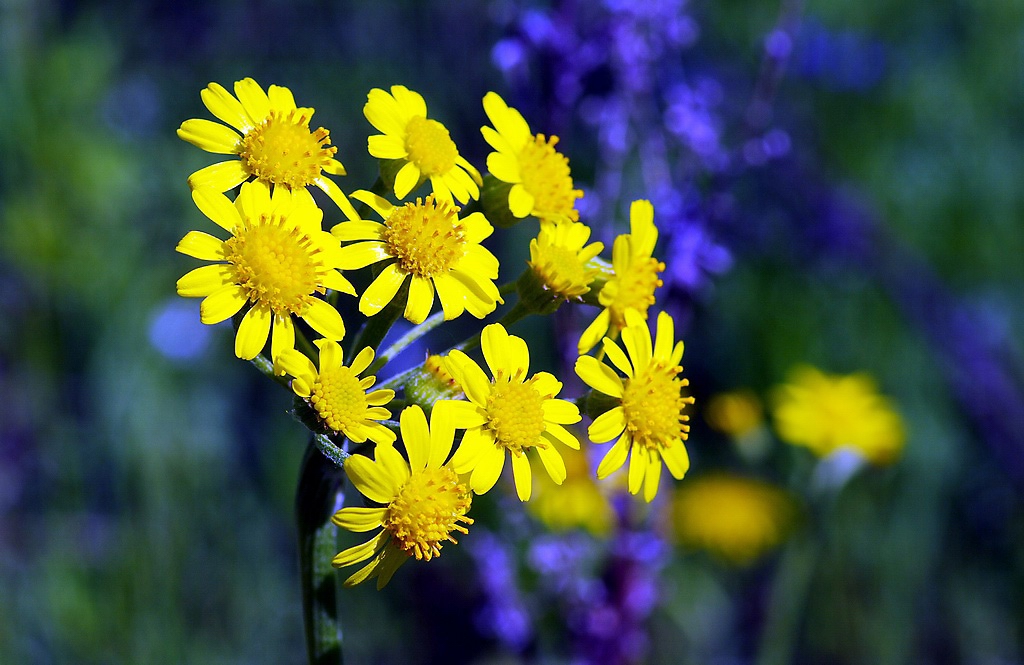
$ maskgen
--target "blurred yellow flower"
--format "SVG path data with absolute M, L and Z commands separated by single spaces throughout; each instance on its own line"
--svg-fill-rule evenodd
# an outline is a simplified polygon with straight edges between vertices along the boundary
M 705 411 L 705 419 L 712 428 L 731 437 L 739 439 L 758 429 L 764 423 L 764 411 L 761 403 L 756 394 L 749 390 L 739 390 L 735 391 L 719 393 L 709 398 Z
M 543 475 L 539 477 L 536 495 L 527 505 L 527 509 L 544 525 L 555 532 L 579 528 L 599 537 L 607 536 L 614 526 L 615 516 L 610 500 L 594 480 L 586 455 L 582 450 L 566 449 L 560 452 L 566 467 L 566 477 L 561 486 Z
M 554 150 L 559 137 L 546 138 L 543 134 L 533 135 L 529 126 L 519 111 L 508 106 L 500 96 L 493 92 L 488 92 L 483 99 L 484 110 L 494 127 L 483 126 L 481 130 L 484 138 L 494 150 L 487 158 L 487 170 L 498 180 L 512 184 L 508 197 L 509 208 L 514 217 L 521 218 L 532 215 L 542 220 L 551 222 L 563 219 L 577 222 L 579 218 L 574 202 L 583 195 L 581 190 L 574 189 L 567 157 Z
M 446 461 L 453 445 L 454 430 L 435 409 L 429 425 L 420 407 L 412 406 L 403 410 L 400 419 L 400 432 L 409 458 L 408 463 L 391 444 L 376 445 L 374 461 L 363 455 L 353 455 L 343 463 L 347 477 L 362 495 L 383 507 L 347 507 L 337 512 L 333 518 L 334 524 L 354 532 L 366 532 L 382 526 L 381 531 L 369 541 L 342 551 L 332 560 L 335 568 L 351 565 L 373 558 L 370 562 L 346 580 L 345 585 L 351 586 L 376 576 L 378 590 L 386 585 L 396 570 L 411 557 L 429 560 L 440 555 L 444 542 L 457 543 L 454 533 L 468 534 L 467 526 L 474 522 L 467 515 L 471 505 L 472 493 Z
M 657 493 L 663 461 L 674 478 L 682 479 L 690 464 L 684 443 L 689 433 L 688 416 L 682 410 L 695 399 L 681 395 L 689 380 L 678 378 L 683 368 L 679 365 L 684 351 L 684 342 L 674 343 L 674 321 L 665 311 L 658 315 L 654 348 L 647 322 L 632 308 L 626 312 L 626 325 L 622 332 L 622 341 L 629 356 L 610 338 L 604 338 L 603 348 L 612 364 L 626 376 L 625 381 L 608 365 L 590 356 L 580 356 L 575 365 L 576 374 L 590 387 L 615 399 L 617 405 L 596 418 L 588 429 L 589 438 L 597 444 L 618 438 L 598 466 L 597 477 L 603 479 L 621 467 L 629 456 L 628 490 L 634 495 L 644 486 L 644 497 L 649 503 Z
M 617 236 L 613 244 L 612 265 L 614 276 L 605 283 L 598 295 L 600 305 L 604 308 L 582 334 L 577 347 L 580 354 L 588 353 L 606 335 L 614 339 L 625 324 L 625 310 L 634 309 L 646 320 L 648 308 L 655 303 L 654 291 L 663 284 L 658 275 L 665 270 L 665 264 L 651 257 L 658 238 L 658 231 L 653 221 L 653 205 L 647 200 L 635 200 L 630 207 L 630 233 Z
M 384 220 L 384 224 L 366 220 L 349 220 L 336 225 L 330 231 L 342 241 L 358 241 L 341 248 L 342 265 L 345 270 L 358 269 L 381 262 L 388 262 L 360 298 L 359 309 L 366 317 L 375 315 L 394 299 L 405 282 L 410 282 L 404 317 L 415 324 L 424 322 L 432 307 L 436 288 L 446 320 L 454 319 L 467 310 L 477 318 L 482 318 L 493 311 L 503 301 L 493 280 L 498 278 L 499 263 L 495 256 L 479 243 L 493 233 L 493 228 L 482 213 L 477 212 L 460 219 L 458 207 L 448 202 L 436 200 L 433 195 L 396 207 L 385 199 L 367 191 L 361 190 L 352 194 L 353 198 L 369 206 Z
M 207 324 L 215 324 L 232 317 L 248 303 L 252 305 L 240 322 L 235 341 L 235 355 L 249 361 L 262 352 L 272 328 L 271 355 L 276 359 L 284 349 L 294 348 L 295 333 L 292 315 L 300 317 L 325 338 L 338 341 L 346 335 L 344 323 L 336 308 L 315 296 L 329 289 L 355 295 L 354 287 L 340 273 L 341 250 L 337 239 L 321 229 L 322 211 L 304 197 L 293 197 L 286 188 L 276 188 L 272 198 L 267 185 L 260 180 L 243 184 L 234 204 L 223 194 L 210 189 L 194 190 L 192 194 L 195 203 L 206 216 L 233 236 L 225 241 L 200 231 L 190 231 L 176 246 L 178 252 L 200 259 L 222 262 L 194 269 L 177 281 L 177 293 L 186 297 L 202 297 L 201 320 Z
M 208 152 L 235 155 L 239 158 L 217 163 L 195 172 L 188 179 L 192 189 L 211 188 L 219 192 L 226 192 L 244 181 L 254 178 L 270 185 L 285 187 L 313 202 L 306 187 L 315 186 L 324 191 L 350 218 L 357 217 L 345 194 L 323 174 L 345 175 L 345 168 L 334 157 L 338 148 L 329 146 L 329 132 L 323 127 L 311 132 L 309 125 L 315 109 L 296 106 L 292 92 L 286 87 L 271 85 L 266 93 L 254 79 L 246 78 L 234 83 L 234 96 L 218 83 L 210 83 L 201 93 L 202 100 L 210 112 L 227 126 L 203 119 L 190 119 L 183 122 L 177 132 L 179 137 Z
M 807 447 L 817 456 L 824 457 L 841 448 L 853 449 L 870 462 L 877 464 L 892 463 L 901 453 L 905 440 L 903 421 L 888 399 L 878 393 L 875 382 L 868 374 L 834 375 L 826 374 L 813 367 L 804 365 L 791 370 L 787 383 L 777 387 L 773 395 L 773 413 L 775 426 L 780 438 L 788 443 Z
M 368 151 L 372 156 L 383 159 L 403 160 L 404 164 L 395 176 L 394 193 L 400 199 L 404 198 L 425 179 L 429 178 L 436 199 L 450 202 L 454 199 L 464 203 L 479 196 L 480 174 L 458 151 L 445 126 L 436 120 L 428 119 L 426 103 L 421 95 L 400 85 L 394 85 L 389 93 L 377 88 L 370 91 L 363 112 L 368 121 L 383 134 L 368 137 Z
M 446 367 L 462 388 L 469 401 L 441 401 L 433 411 L 445 410 L 456 427 L 466 429 L 462 443 L 451 461 L 458 474 L 471 472 L 470 484 L 474 492 L 483 494 L 492 488 L 503 470 L 507 451 L 510 455 L 517 494 L 522 501 L 529 500 L 532 490 L 532 476 L 527 451 L 535 450 L 545 470 L 556 484 L 563 483 L 567 470 L 554 442 L 560 442 L 572 448 L 579 448 L 579 441 L 563 425 L 578 423 L 581 418 L 577 407 L 571 402 L 555 398 L 563 385 L 547 372 L 539 372 L 527 379 L 529 368 L 529 350 L 524 340 L 510 334 L 498 323 L 485 326 L 481 336 L 482 352 L 494 379 L 489 381 L 479 365 L 460 350 L 452 350 L 445 360 Z
M 687 547 L 702 549 L 735 565 L 747 566 L 781 543 L 792 521 L 795 511 L 793 499 L 784 491 L 774 486 L 760 481 L 733 475 L 718 474 L 693 479 L 680 486 L 673 497 L 671 527 L 677 542 Z
M 391 412 L 383 406 L 394 398 L 395 392 L 389 389 L 367 392 L 375 382 L 375 376 L 370 376 L 360 379 L 358 375 L 368 368 L 374 358 L 374 351 L 368 347 L 363 349 L 348 368 L 343 363 L 343 352 L 339 343 L 321 338 L 315 342 L 320 351 L 318 371 L 308 357 L 293 349 L 285 349 L 274 362 L 281 370 L 294 377 L 291 385 L 294 392 L 309 403 L 329 430 L 341 433 L 353 442 L 361 443 L 369 439 L 379 444 L 395 441 L 395 434 L 377 421 L 391 419 Z

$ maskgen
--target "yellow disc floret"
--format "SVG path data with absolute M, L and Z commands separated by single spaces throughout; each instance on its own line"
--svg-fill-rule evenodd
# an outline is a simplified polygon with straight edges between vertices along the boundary
M 526 142 L 518 156 L 523 186 L 534 198 L 534 207 L 539 217 L 553 219 L 562 217 L 575 221 L 580 218 L 575 206 L 575 200 L 582 197 L 582 192 L 573 188 L 568 158 L 554 149 L 559 140 L 557 136 L 546 137 L 542 134 L 538 134 L 531 140 Z
M 262 123 L 245 134 L 239 155 L 249 171 L 259 179 L 282 184 L 292 188 L 304 187 L 314 183 L 324 169 L 329 167 L 338 148 L 329 146 L 330 140 L 329 132 L 322 127 L 310 132 L 308 124 L 310 119 L 302 108 L 285 112 L 272 111 Z
M 515 454 L 521 454 L 523 450 L 541 443 L 541 435 L 545 429 L 545 423 L 542 405 L 544 398 L 534 386 L 532 381 L 524 383 L 518 382 L 498 383 L 492 389 L 487 401 L 488 426 L 494 433 L 494 437 L 497 444 L 510 450 Z
M 687 438 L 690 427 L 687 423 L 689 416 L 682 413 L 685 405 L 694 403 L 694 397 L 682 397 L 679 390 L 688 385 L 688 380 L 677 378 L 682 369 L 679 365 L 672 366 L 660 361 L 654 361 L 643 371 L 625 382 L 622 404 L 625 413 L 626 429 L 632 434 L 632 439 L 649 449 L 655 449 L 675 440 Z
M 440 554 L 442 544 L 446 541 L 457 543 L 452 532 L 469 533 L 464 524 L 472 524 L 473 520 L 466 516 L 471 504 L 471 491 L 448 466 L 429 468 L 412 475 L 403 485 L 398 495 L 389 505 L 382 523 L 384 530 L 390 534 L 396 547 L 410 556 L 428 560 Z
M 325 372 L 321 371 L 311 390 L 309 401 L 329 428 L 334 431 L 349 431 L 366 419 L 366 393 L 359 380 L 349 367 L 342 366 Z
M 446 127 L 437 121 L 417 116 L 410 119 L 406 126 L 405 146 L 409 160 L 416 164 L 426 176 L 445 174 L 456 166 L 456 161 L 459 155 L 457 148 Z
M 241 231 L 224 243 L 225 259 L 234 266 L 237 282 L 247 293 L 250 301 L 266 303 L 276 313 L 290 313 L 301 315 L 306 311 L 312 292 L 325 292 L 318 282 L 318 273 L 323 268 L 315 255 L 319 253 L 308 236 L 295 226 L 283 224 L 281 218 L 269 218 L 264 214 L 258 224 Z
M 381 238 L 389 248 L 391 254 L 397 258 L 399 267 L 406 272 L 428 278 L 446 272 L 463 257 L 466 242 L 458 217 L 459 208 L 444 201 L 437 201 L 429 194 L 425 201 L 419 198 L 414 202 L 395 209 L 387 220 Z
M 635 259 L 622 274 L 618 274 L 604 286 L 599 297 L 600 304 L 609 308 L 612 324 L 620 329 L 625 326 L 624 311 L 631 307 L 643 315 L 655 301 L 654 291 L 663 285 L 663 280 L 659 276 L 666 268 L 666 264 L 652 257 Z

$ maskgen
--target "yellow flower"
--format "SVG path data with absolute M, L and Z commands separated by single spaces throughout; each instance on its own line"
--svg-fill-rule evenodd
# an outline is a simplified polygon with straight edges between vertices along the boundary
M 585 245 L 591 234 L 591 228 L 581 223 L 562 220 L 556 223 L 543 225 L 537 237 L 531 240 L 529 266 L 544 290 L 558 300 L 577 299 L 590 290 L 590 286 L 599 270 L 586 264 L 603 250 L 603 243 L 597 242 Z
M 886 398 L 878 394 L 876 384 L 867 374 L 828 375 L 811 366 L 800 366 L 791 371 L 788 382 L 775 390 L 773 414 L 779 437 L 790 444 L 805 446 L 818 456 L 825 456 L 840 448 L 852 448 L 869 461 L 878 464 L 890 463 L 897 458 L 905 442 L 905 435 L 902 420 Z
M 369 500 L 384 506 L 343 508 L 334 515 L 334 524 L 354 532 L 366 532 L 382 526 L 381 531 L 369 541 L 343 551 L 332 560 L 335 567 L 343 567 L 371 559 L 369 563 L 347 579 L 344 585 L 351 586 L 377 576 L 377 589 L 384 587 L 397 569 L 411 557 L 428 560 L 440 555 L 444 542 L 456 542 L 453 532 L 468 533 L 466 526 L 474 522 L 467 515 L 471 505 L 472 493 L 446 461 L 453 444 L 454 430 L 436 410 L 432 413 L 429 428 L 421 407 L 411 406 L 402 411 L 400 423 L 401 436 L 408 455 L 408 464 L 390 443 L 375 446 L 375 462 L 362 455 L 353 455 L 344 462 L 344 470 L 355 488 Z
M 252 359 L 261 352 L 273 327 L 271 354 L 276 359 L 285 348 L 294 348 L 295 331 L 291 315 L 299 316 L 326 339 L 339 340 L 345 336 L 344 322 L 336 309 L 314 295 L 329 289 L 355 295 L 354 287 L 338 271 L 341 258 L 338 240 L 321 228 L 322 211 L 303 197 L 293 197 L 286 188 L 276 188 L 272 199 L 266 183 L 255 181 L 243 185 L 234 205 L 224 194 L 208 189 L 192 191 L 193 199 L 204 215 L 232 235 L 226 242 L 200 231 L 191 231 L 178 243 L 177 251 L 199 259 L 223 262 L 196 268 L 177 281 L 177 294 L 187 297 L 204 297 L 201 307 L 201 320 L 208 325 L 218 323 L 238 313 L 248 302 L 252 305 L 239 324 L 235 342 L 235 354 L 241 359 Z
M 757 396 L 750 390 L 739 390 L 717 394 L 708 401 L 705 414 L 705 419 L 712 428 L 734 438 L 742 438 L 761 427 L 764 421 L 764 415 L 761 403 Z
M 293 349 L 285 349 L 275 362 L 280 369 L 296 378 L 291 383 L 294 392 L 308 402 L 328 429 L 341 433 L 351 441 L 361 443 L 369 439 L 381 445 L 395 441 L 395 433 L 377 421 L 391 418 L 391 412 L 383 407 L 394 398 L 395 392 L 389 389 L 367 392 L 375 382 L 375 375 L 360 379 L 358 375 L 368 368 L 374 357 L 373 349 L 366 347 L 356 356 L 350 367 L 343 366 L 343 353 L 339 343 L 320 338 L 315 343 L 320 350 L 319 371 L 305 355 Z
M 581 355 L 588 352 L 606 335 L 616 338 L 619 331 L 625 326 L 625 310 L 634 309 L 646 320 L 648 308 L 655 302 L 654 291 L 664 283 L 659 277 L 666 265 L 651 256 L 658 237 L 658 231 L 653 221 L 653 205 L 647 200 L 637 200 L 632 203 L 630 209 L 630 233 L 617 236 L 613 245 L 612 266 L 615 274 L 603 287 L 599 295 L 599 302 L 604 308 L 597 317 L 585 330 L 579 342 L 579 351 Z
M 528 510 L 547 527 L 555 531 L 564 531 L 580 527 L 596 536 L 607 536 L 614 526 L 615 514 L 609 499 L 592 477 L 586 454 L 580 450 L 569 449 L 561 452 L 566 466 L 566 480 L 559 486 L 544 476 L 540 476 L 536 495 L 528 505 Z
M 323 174 L 345 175 L 345 168 L 334 158 L 337 148 L 329 146 L 329 132 L 323 127 L 311 132 L 309 124 L 315 109 L 296 106 L 292 93 L 287 87 L 271 85 L 266 93 L 254 79 L 246 78 L 234 84 L 234 96 L 218 83 L 210 83 L 201 93 L 202 100 L 210 112 L 227 126 L 203 119 L 190 119 L 183 122 L 177 132 L 179 137 L 208 152 L 235 155 L 239 158 L 214 164 L 193 173 L 188 179 L 191 189 L 210 188 L 224 193 L 252 177 L 269 185 L 281 186 L 312 201 L 312 197 L 305 188 L 312 185 L 321 189 L 351 218 L 358 217 L 350 203 L 338 186 Z
M 503 325 L 495 323 L 485 327 L 480 338 L 483 354 L 494 379 L 489 381 L 480 366 L 460 350 L 452 350 L 446 360 L 446 365 L 470 401 L 442 401 L 435 408 L 451 413 L 455 427 L 467 429 L 462 442 L 451 462 L 458 473 L 472 472 L 469 484 L 477 494 L 485 493 L 494 486 L 504 466 L 507 450 L 510 454 L 517 493 L 522 502 L 530 499 L 532 482 L 527 450 L 534 449 L 554 483 L 561 484 L 566 476 L 566 467 L 553 442 L 558 441 L 572 448 L 579 448 L 579 441 L 563 425 L 577 423 L 580 419 L 579 410 L 571 402 L 555 398 L 563 386 L 550 373 L 540 372 L 527 379 L 529 367 L 529 350 L 524 340 L 508 334 Z
M 395 176 L 394 193 L 401 200 L 426 179 L 430 179 L 434 195 L 439 200 L 451 202 L 453 198 L 462 203 L 479 197 L 480 174 L 467 160 L 460 155 L 445 126 L 435 120 L 427 118 L 427 109 L 423 96 L 400 85 L 391 86 L 391 93 L 377 88 L 370 91 L 363 112 L 368 121 L 383 134 L 368 137 L 368 149 L 371 156 L 383 159 L 404 160 L 404 164 Z
M 689 437 L 689 416 L 682 413 L 686 405 L 693 403 L 694 397 L 683 397 L 682 390 L 689 382 L 679 377 L 684 346 L 682 340 L 674 345 L 674 322 L 666 312 L 659 314 L 654 345 L 646 322 L 636 310 L 628 309 L 622 339 L 629 356 L 610 338 L 604 338 L 603 348 L 612 364 L 626 376 L 625 381 L 609 366 L 590 356 L 580 356 L 575 365 L 576 373 L 592 388 L 615 399 L 618 404 L 595 419 L 588 429 L 589 438 L 598 444 L 619 437 L 598 466 L 597 478 L 602 479 L 621 467 L 630 454 L 628 490 L 635 495 L 644 486 L 644 497 L 649 503 L 657 493 L 663 460 L 673 477 L 681 480 L 690 465 L 684 442 Z
M 481 130 L 484 138 L 495 151 L 487 157 L 487 169 L 496 179 L 512 184 L 508 199 L 509 209 L 516 218 L 532 215 L 544 221 L 570 220 L 575 222 L 579 217 L 574 201 L 583 195 L 582 191 L 574 189 L 567 157 L 554 150 L 559 138 L 554 136 L 547 140 L 543 134 L 533 135 L 527 123 L 519 111 L 508 106 L 500 96 L 488 91 L 483 100 L 484 109 L 494 128 L 484 126 Z
M 332 228 L 332 233 L 343 241 L 358 241 L 341 249 L 343 269 L 356 269 L 381 262 L 388 263 L 359 299 L 359 309 L 366 316 L 374 316 L 391 301 L 405 282 L 410 281 L 404 316 L 411 322 L 420 323 L 426 319 L 433 304 L 435 287 L 447 320 L 454 319 L 467 310 L 477 318 L 482 318 L 493 311 L 503 301 L 494 282 L 498 275 L 498 259 L 479 243 L 494 231 L 482 213 L 473 213 L 462 219 L 458 217 L 459 208 L 447 202 L 435 200 L 433 195 L 396 207 L 386 200 L 370 192 L 359 190 L 352 197 L 374 209 L 384 220 L 383 224 L 365 220 L 342 222 Z
M 795 509 L 793 499 L 784 491 L 767 483 L 738 476 L 721 474 L 703 477 L 687 482 L 676 491 L 672 504 L 672 528 L 677 541 L 684 546 L 703 549 L 735 565 L 744 566 L 752 563 L 783 540 L 794 515 Z

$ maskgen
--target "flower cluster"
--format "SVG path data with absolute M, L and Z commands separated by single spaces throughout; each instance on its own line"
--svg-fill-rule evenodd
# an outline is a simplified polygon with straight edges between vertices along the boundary
M 472 499 L 495 488 L 508 461 L 516 496 L 529 502 L 539 472 L 546 503 L 540 514 L 552 513 L 552 491 L 570 476 L 604 512 L 591 518 L 591 528 L 606 531 L 613 518 L 592 481 L 579 482 L 587 466 L 574 426 L 589 417 L 588 436 L 596 444 L 612 442 L 595 473 L 601 480 L 628 463 L 627 490 L 651 502 L 657 493 L 664 467 L 678 480 L 687 472 L 688 406 L 693 403 L 680 364 L 684 349 L 666 312 L 648 321 L 666 265 L 654 256 L 658 235 L 653 204 L 642 199 L 631 203 L 629 232 L 614 239 L 610 258 L 601 258 L 605 244 L 594 241 L 575 204 L 583 195 L 573 182 L 568 158 L 557 150 L 559 138 L 533 132 L 521 113 L 491 91 L 483 99 L 482 139 L 492 148 L 484 174 L 462 156 L 448 128 L 429 115 L 423 96 L 401 85 L 369 91 L 363 114 L 378 134 L 368 136 L 367 153 L 380 161 L 380 179 L 371 189 L 345 190 L 329 177 L 346 175 L 325 128 L 311 129 L 312 108 L 297 106 L 290 89 L 243 79 L 230 91 L 214 82 L 201 92 L 202 101 L 217 120 L 193 119 L 182 122 L 178 136 L 208 152 L 233 156 L 194 173 L 188 180 L 196 206 L 227 238 L 190 230 L 176 250 L 206 262 L 177 281 L 179 295 L 200 298 L 203 323 L 235 322 L 235 354 L 293 390 L 299 415 L 326 456 L 337 462 L 365 502 L 337 510 L 333 522 L 349 531 L 377 533 L 334 557 L 335 567 L 362 564 L 346 581 L 350 586 L 375 577 L 379 589 L 410 558 L 429 560 L 470 530 Z M 547 371 L 530 371 L 530 345 L 506 328 L 524 315 L 548 315 L 564 305 L 598 310 L 577 343 L 576 373 L 589 390 L 573 399 L 562 396 L 563 382 Z M 512 296 L 516 300 L 471 338 L 377 385 L 377 377 L 399 353 L 440 324 L 467 314 L 486 321 Z M 538 224 L 521 274 L 499 287 L 500 264 L 484 243 L 494 232 L 530 217 Z M 414 326 L 398 342 L 382 349 L 385 334 L 403 317 Z M 332 207 L 322 208 L 309 189 L 325 193 Z M 337 308 L 343 297 L 356 298 L 348 310 Z

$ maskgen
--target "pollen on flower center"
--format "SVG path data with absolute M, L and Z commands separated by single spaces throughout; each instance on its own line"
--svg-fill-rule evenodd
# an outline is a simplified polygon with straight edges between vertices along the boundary
M 566 299 L 578 297 L 590 291 L 589 285 L 595 277 L 595 270 L 587 269 L 578 256 L 578 251 L 557 245 L 537 243 L 531 247 L 532 258 L 529 264 L 547 288 Z
M 579 190 L 574 190 L 568 159 L 554 148 L 558 141 L 558 136 L 553 136 L 548 139 L 542 134 L 537 134 L 533 141 L 527 141 L 518 156 L 523 187 L 535 198 L 534 208 L 539 212 L 565 216 L 573 221 L 578 221 L 578 214 L 574 206 L 576 199 L 583 195 Z
M 523 383 L 515 381 L 509 382 L 498 381 L 492 389 L 487 403 L 488 427 L 494 432 L 496 443 L 519 455 L 525 448 L 538 445 L 545 427 L 542 396 L 533 385 L 532 381 Z
M 250 172 L 260 179 L 294 188 L 299 188 L 312 184 L 336 153 L 337 148 L 325 145 L 330 142 L 329 132 L 323 127 L 311 132 L 308 126 L 309 118 L 297 109 L 284 114 L 274 111 L 259 125 L 246 133 L 242 140 L 240 157 Z
M 681 397 L 680 389 L 688 384 L 688 380 L 675 378 L 683 370 L 679 365 L 668 366 L 655 360 L 646 370 L 625 381 L 622 403 L 625 412 L 626 428 L 632 435 L 633 440 L 650 449 L 655 449 L 668 444 L 677 439 L 686 439 L 689 431 L 688 416 L 682 413 L 685 405 L 693 403 L 693 397 Z
M 265 303 L 276 313 L 291 313 L 301 316 L 306 310 L 312 294 L 325 291 L 318 281 L 318 273 L 323 266 L 316 256 L 320 250 L 313 247 L 310 238 L 293 226 L 283 224 L 279 218 L 267 219 L 264 215 L 258 224 L 237 232 L 235 236 L 225 241 L 225 257 L 234 267 L 237 283 L 246 289 L 249 301 Z
M 356 375 L 347 366 L 341 366 L 335 369 L 321 372 L 311 390 L 309 400 L 321 418 L 331 430 L 338 432 L 351 430 L 364 421 L 366 413 L 366 395 Z
M 439 555 L 444 541 L 457 542 L 452 533 L 456 531 L 465 534 L 469 531 L 463 524 L 472 524 L 473 520 L 466 516 L 471 504 L 471 491 L 448 466 L 437 468 L 429 468 L 413 473 L 402 487 L 398 495 L 389 505 L 382 523 L 385 530 L 389 532 L 395 545 L 404 552 L 419 559 L 429 559 Z
M 628 308 L 634 308 L 643 315 L 655 301 L 654 291 L 664 283 L 658 276 L 665 269 L 665 264 L 652 257 L 640 260 L 635 260 L 623 274 L 617 277 L 616 284 L 617 288 L 608 305 L 614 324 L 621 328 L 625 326 L 624 312 Z
M 449 131 L 440 123 L 434 120 L 416 116 L 409 120 L 406 126 L 405 148 L 409 155 L 409 161 L 413 162 L 424 173 L 429 176 L 445 174 L 455 167 L 458 154 L 456 146 L 450 137 Z
M 399 267 L 406 272 L 425 277 L 431 277 L 446 272 L 463 256 L 466 243 L 463 230 L 458 218 L 458 208 L 444 201 L 436 202 L 432 194 L 424 201 L 418 198 L 415 203 L 409 203 L 394 210 L 388 218 L 382 238 L 398 261 Z

